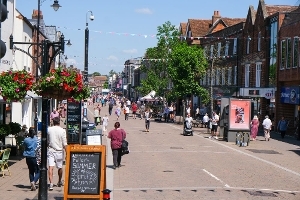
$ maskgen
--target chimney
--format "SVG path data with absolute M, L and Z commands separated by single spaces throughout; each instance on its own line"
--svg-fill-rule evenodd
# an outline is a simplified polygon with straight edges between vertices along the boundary
M 212 17 L 212 25 L 218 20 L 221 18 L 220 13 L 219 15 L 219 11 L 214 11 L 214 15 Z
M 33 10 L 32 19 L 37 19 L 38 17 L 38 10 Z M 41 10 L 40 13 L 40 19 L 43 19 L 43 15 Z

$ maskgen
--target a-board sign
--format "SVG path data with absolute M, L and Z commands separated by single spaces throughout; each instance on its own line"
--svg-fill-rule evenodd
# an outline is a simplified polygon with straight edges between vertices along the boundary
M 82 132 L 81 123 L 82 118 L 81 115 L 81 110 L 82 110 L 80 102 L 73 101 L 72 99 L 68 99 L 67 102 L 67 128 L 66 126 L 67 132 L 67 138 L 68 144 L 74 144 L 74 143 L 78 144 L 81 142 L 80 140 Z
M 102 145 L 102 130 L 100 129 L 96 129 L 92 130 L 87 130 L 86 133 L 86 144 L 89 145 Z
M 102 191 L 104 190 L 105 184 L 106 153 L 106 147 L 102 145 L 82 145 L 74 144 L 67 146 L 67 151 L 65 179 L 64 196 L 64 200 L 71 198 L 96 198 L 102 199 Z

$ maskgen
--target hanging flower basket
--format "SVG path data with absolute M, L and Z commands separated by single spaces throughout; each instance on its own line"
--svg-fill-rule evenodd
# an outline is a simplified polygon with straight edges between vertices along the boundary
M 8 70 L 10 71 L 2 72 L 0 75 L 0 93 L 3 98 L 6 102 L 10 102 L 15 101 L 15 102 L 20 101 L 24 99 L 27 93 L 27 91 L 32 89 L 34 81 L 34 77 L 31 74 L 24 70 L 20 71 L 16 71 Z
M 81 74 L 78 70 L 71 68 L 66 68 L 58 67 L 60 68 L 51 69 L 49 73 L 45 76 L 41 77 L 35 85 L 33 89 L 37 94 L 43 97 L 51 98 L 59 100 L 65 100 L 63 99 L 73 98 L 78 101 L 80 101 L 90 96 L 90 91 L 88 87 L 83 82 L 83 78 Z

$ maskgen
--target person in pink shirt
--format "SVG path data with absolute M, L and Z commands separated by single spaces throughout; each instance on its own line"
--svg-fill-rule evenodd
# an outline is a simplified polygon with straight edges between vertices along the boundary
M 116 169 L 117 167 L 121 167 L 122 149 L 122 142 L 126 137 L 126 133 L 124 130 L 120 128 L 120 123 L 118 122 L 116 122 L 114 126 L 114 129 L 109 132 L 107 137 L 111 139 L 111 146 L 113 157 L 113 165 L 114 163 L 113 169 Z
M 56 116 L 57 117 L 59 118 L 60 116 L 59 112 L 55 111 L 57 110 L 55 109 L 54 108 L 50 115 L 50 123 L 51 127 L 53 124 L 53 120 Z

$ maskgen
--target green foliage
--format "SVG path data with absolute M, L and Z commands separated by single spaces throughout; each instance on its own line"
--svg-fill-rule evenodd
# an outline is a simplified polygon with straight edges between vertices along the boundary
M 0 124 L 0 140 L 3 141 L 6 136 L 10 134 L 11 130 L 10 131 L 10 126 L 7 124 Z
M 100 76 L 102 75 L 98 72 L 94 72 L 93 71 L 92 76 Z
M 20 124 L 16 122 L 11 122 L 7 125 L 10 127 L 10 134 L 16 135 L 17 134 L 21 131 L 21 124 Z
M 104 90 L 105 89 L 108 89 L 109 85 L 107 80 L 103 85 Z

